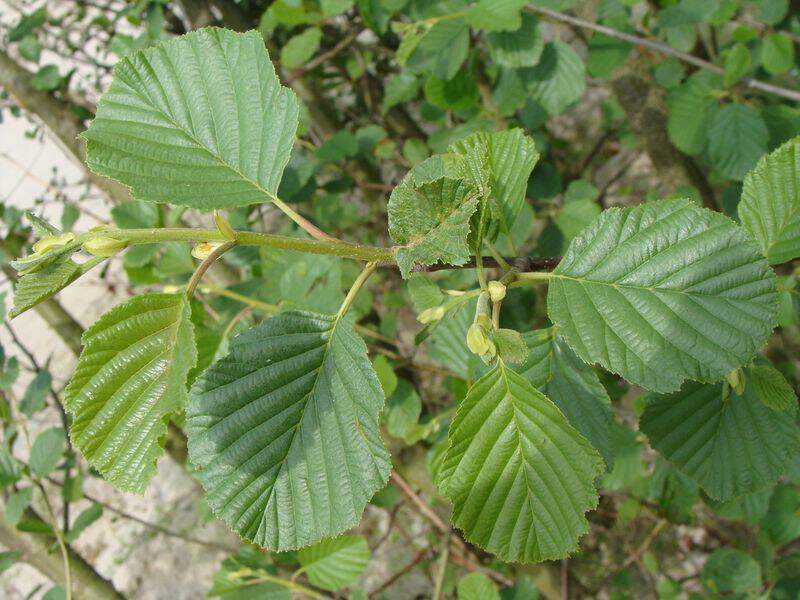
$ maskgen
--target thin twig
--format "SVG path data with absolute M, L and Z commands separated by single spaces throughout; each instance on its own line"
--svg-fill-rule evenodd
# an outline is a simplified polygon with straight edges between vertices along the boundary
M 298 77 L 302 76 L 307 72 L 312 70 L 321 64 L 334 57 L 352 43 L 357 37 L 357 33 L 351 33 L 343 38 L 333 47 L 329 50 L 320 54 L 301 67 L 297 68 L 284 78 L 284 84 L 288 84 Z
M 426 557 L 430 549 L 426 547 L 417 553 L 417 555 L 406 565 L 395 573 L 387 580 L 374 590 L 368 593 L 368 597 L 371 598 L 376 596 L 395 583 L 396 581 L 409 572 Z
M 182 540 L 187 542 L 220 551 L 231 553 L 235 552 L 236 548 L 215 542 L 202 540 L 189 535 L 168 528 L 141 518 L 116 507 L 89 494 L 84 492 L 83 497 L 87 500 L 101 506 L 105 509 L 116 514 L 120 517 L 134 522 L 167 536 Z M 63 486 L 63 483 L 53 478 L 47 477 L 48 481 L 57 486 Z
M 200 264 L 195 271 L 188 283 L 186 292 L 188 297 L 191 298 L 198 284 L 205 273 L 216 260 L 229 250 L 235 246 L 236 242 L 234 241 L 228 241 L 215 248 Z
M 498 572 L 470 560 L 473 554 L 462 540 L 454 534 L 452 530 L 411 487 L 394 469 L 391 474 L 392 481 L 407 497 L 421 514 L 425 517 L 441 532 L 450 536 L 450 543 L 464 556 L 460 557 L 456 554 L 452 555 L 452 560 L 470 571 L 481 571 L 502 585 L 509 587 L 514 585 L 513 580 Z
M 449 555 L 449 535 L 444 541 L 444 548 L 440 556 L 437 571 L 435 582 L 434 591 L 432 598 L 434 600 L 439 600 L 441 596 Z
M 710 62 L 687 53 L 677 50 L 666 44 L 654 40 L 620 31 L 604 25 L 598 24 L 576 17 L 536 5 L 527 5 L 526 10 L 540 14 L 552 19 L 597 32 L 638 45 L 644 46 L 663 54 L 667 54 L 700 68 L 719 74 L 724 74 L 724 69 Z M 742 77 L 739 82 L 748 87 L 798 102 L 800 102 L 800 92 L 792 90 L 747 77 Z

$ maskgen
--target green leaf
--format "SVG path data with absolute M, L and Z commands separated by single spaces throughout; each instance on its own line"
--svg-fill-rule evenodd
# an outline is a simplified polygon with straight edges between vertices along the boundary
M 206 491 L 210 508 L 244 538 L 267 548 L 280 551 L 298 548 L 340 533 L 357 524 L 369 498 L 387 482 L 390 468 L 389 456 L 379 436 L 378 417 L 384 403 L 384 394 L 367 356 L 366 347 L 348 322 L 338 322 L 334 317 L 291 311 L 267 320 L 232 340 L 229 355 L 212 365 L 193 385 L 187 415 L 190 460 L 199 470 L 197 475 Z
M 633 46 L 628 42 L 600 33 L 595 33 L 588 41 L 588 55 L 586 61 L 587 71 L 591 77 L 602 78 L 609 78 L 617 68 L 625 62 Z
M 63 430 L 59 427 L 54 427 L 44 431 L 37 436 L 31 447 L 28 464 L 32 473 L 39 477 L 45 477 L 54 471 L 61 459 L 66 445 L 66 440 Z
M 5 503 L 5 517 L 9 524 L 14 526 L 18 523 L 29 506 L 32 499 L 33 491 L 33 487 L 26 487 L 9 495 Z
M 392 238 L 399 246 L 396 253 L 397 262 L 403 277 L 407 278 L 415 265 L 431 265 L 440 261 L 447 264 L 460 265 L 466 263 L 470 255 L 466 240 L 470 230 L 469 220 L 477 208 L 479 198 L 473 187 L 460 180 L 441 178 L 415 187 L 407 179 L 393 190 L 388 204 L 389 232 Z
M 77 516 L 65 537 L 65 541 L 71 543 L 78 539 L 87 528 L 101 517 L 103 513 L 103 508 L 99 503 L 94 503 Z
M 162 444 L 169 418 L 187 405 L 186 377 L 196 360 L 195 341 L 185 294 L 147 294 L 135 297 L 105 314 L 83 334 L 84 347 L 73 376 L 66 390 L 65 407 L 73 417 L 70 434 L 73 443 L 90 463 L 110 482 L 122 490 L 142 493 L 156 470 L 156 462 L 163 452 Z
M 370 550 L 366 540 L 363 536 L 355 535 L 346 535 L 335 538 L 325 539 L 298 552 L 298 559 L 301 565 L 301 571 L 305 573 L 312 585 L 325 590 L 334 591 L 355 585 L 366 568 L 371 556 Z
M 657 501 L 662 510 L 664 515 L 670 522 L 680 524 L 689 524 L 692 519 L 692 508 L 698 498 L 698 487 L 696 483 L 677 469 L 673 468 L 668 462 L 660 457 L 650 482 L 650 496 Z
M 558 406 L 573 426 L 600 452 L 609 470 L 613 467 L 613 453 L 611 443 L 611 427 L 613 416 L 610 399 L 605 389 L 592 368 L 578 358 L 553 327 L 526 333 L 524 338 L 530 350 L 527 360 L 517 371 Z
M 750 169 L 754 167 L 761 156 L 766 153 L 769 134 L 765 123 L 758 110 L 749 105 L 739 104 L 729 104 L 714 113 L 711 119 L 708 132 L 709 138 L 708 148 L 709 158 L 713 167 L 729 179 L 742 180 Z
M 52 376 L 48 370 L 38 371 L 27 387 L 24 394 L 19 403 L 19 408 L 22 413 L 28 417 L 41 410 L 46 406 L 46 398 L 50 390 L 52 382 Z
M 41 67 L 30 79 L 30 84 L 35 90 L 44 91 L 51 91 L 56 89 L 62 84 L 62 79 L 59 73 L 57 65 L 49 64 Z
M 326 161 L 337 161 L 354 156 L 358 153 L 358 142 L 355 136 L 349 131 L 344 130 L 336 133 L 332 136 L 321 146 L 316 151 L 317 158 Z
M 524 78 L 528 85 L 532 98 L 538 102 L 553 116 L 560 114 L 570 105 L 581 98 L 585 90 L 585 67 L 582 60 L 568 44 L 558 41 L 554 41 L 545 45 L 538 65 L 524 71 Z
M 789 410 L 797 406 L 797 397 L 792 387 L 780 371 L 771 365 L 763 365 L 759 364 L 752 367 L 748 370 L 756 395 L 760 401 L 770 408 L 778 410 Z
M 785 18 L 789 8 L 789 0 L 757 0 L 761 8 L 761 18 L 767 25 L 776 25 Z
M 756 524 L 766 515 L 774 489 L 773 487 L 767 487 L 757 491 L 748 493 L 723 502 L 717 501 L 707 496 L 703 499 L 714 511 L 717 515 L 725 519 L 734 520 L 745 521 L 749 523 Z
M 771 542 L 779 546 L 789 543 L 800 536 L 800 494 L 792 485 L 780 485 L 775 490 L 770 500 L 768 512 L 762 521 L 762 525 Z
M 0 448 L 0 488 L 4 488 L 20 480 L 22 468 L 21 464 L 4 448 Z
M 539 29 L 537 16 L 525 11 L 522 15 L 521 27 L 513 31 L 492 32 L 487 35 L 487 43 L 492 60 L 499 65 L 511 68 L 533 67 L 537 65 L 544 49 L 544 39 Z
M 764 39 L 761 48 L 761 59 L 764 69 L 768 72 L 774 75 L 780 74 L 790 70 L 794 66 L 795 58 L 794 44 L 791 38 L 783 33 L 777 32 L 766 35 Z
M 14 287 L 14 305 L 9 314 L 9 318 L 14 318 L 59 292 L 105 259 L 99 258 L 93 258 L 79 265 L 69 257 L 46 265 L 33 272 L 24 275 L 17 280 Z
M 259 33 L 254 31 L 243 34 L 216 28 L 196 31 L 124 57 L 115 67 L 115 77 L 108 91 L 101 97 L 95 119 L 83 136 L 87 142 L 87 163 L 94 172 L 116 179 L 129 186 L 135 199 L 151 202 L 170 203 L 204 209 L 224 208 L 264 202 L 274 197 L 293 146 L 298 120 L 298 103 L 293 92 L 281 86 Z
M 450 80 L 458 73 L 461 66 L 467 57 L 469 46 L 469 28 L 464 18 L 458 17 L 439 21 L 425 33 L 411 53 L 407 62 L 407 66 L 416 72 L 427 72 L 442 80 Z
M 442 79 L 432 75 L 426 79 L 424 87 L 425 99 L 432 105 L 445 110 L 452 110 L 456 111 L 470 109 L 478 103 L 479 97 L 478 87 L 475 80 L 469 72 L 461 70 L 450 80 Z
M 475 572 L 462 577 L 459 581 L 457 587 L 457 594 L 458 600 L 500 600 L 500 596 L 496 588 L 490 579 L 484 574 L 479 572 Z
M 285 586 L 271 581 L 263 582 L 259 579 L 259 575 L 264 574 L 275 577 L 277 573 L 269 558 L 259 550 L 252 546 L 243 546 L 235 554 L 224 559 L 218 571 L 214 574 L 212 587 L 208 593 L 208 597 L 219 598 L 226 600 L 292 600 L 292 592 Z
M 482 29 L 489 32 L 502 31 L 517 31 L 521 26 L 521 20 L 526 17 L 529 13 L 521 13 L 524 6 L 528 3 L 527 0 L 479 0 L 468 9 L 466 16 L 467 21 L 474 29 Z
M 305 30 L 301 33 L 290 38 L 283 47 L 281 51 L 281 66 L 286 69 L 295 69 L 301 66 L 313 57 L 319 48 L 322 37 L 322 31 L 316 27 L 312 27 Z
M 680 150 L 688 154 L 699 154 L 703 152 L 708 142 L 708 129 L 710 120 L 717 110 L 717 102 L 711 93 L 714 88 L 721 84 L 720 77 L 708 71 L 699 71 L 687 79 L 684 83 L 670 91 L 667 98 L 668 116 L 667 128 L 670 141 Z
M 721 548 L 714 551 L 709 557 L 702 571 L 702 581 L 709 590 L 715 593 L 757 593 L 761 587 L 761 568 L 756 560 L 743 551 L 730 548 Z
M 422 402 L 413 385 L 401 378 L 395 391 L 387 400 L 386 423 L 387 432 L 394 437 L 401 439 L 410 445 L 416 442 L 428 432 L 427 428 L 418 424 L 422 408 Z
M 37 37 L 33 34 L 28 34 L 20 42 L 18 48 L 21 56 L 26 59 L 33 62 L 38 62 L 41 55 L 41 47 Z
M 466 539 L 507 561 L 533 562 L 564 557 L 577 548 L 578 538 L 589 529 L 584 513 L 597 505 L 598 497 L 593 481 L 603 469 L 603 461 L 597 452 L 568 422 L 556 406 L 525 379 L 498 361 L 494 368 L 474 384 L 458 407 L 456 415 L 450 427 L 448 446 L 440 478 L 441 488 L 453 503 L 453 524 L 464 532 Z
M 745 176 L 741 200 L 738 206 L 738 213 L 743 225 L 749 230 L 762 249 L 763 253 L 772 264 L 787 262 L 800 256 L 800 137 L 791 140 L 773 152 L 761 158 L 755 168 Z
M 518 128 L 498 132 L 477 132 L 451 145 L 450 152 L 464 156 L 467 172 L 466 179 L 480 192 L 482 197 L 488 200 L 495 218 L 499 219 L 503 231 L 509 233 L 524 203 L 528 179 L 540 155 L 536 148 L 534 141 Z
M 578 200 L 570 202 L 566 202 L 558 212 L 556 222 L 564 237 L 564 242 L 569 242 L 577 236 L 601 214 L 602 209 L 599 203 L 594 200 Z
M 383 98 L 381 104 L 381 113 L 384 114 L 391 108 L 396 105 L 413 100 L 417 96 L 420 86 L 419 79 L 411 73 L 404 71 L 401 73 L 389 76 L 385 84 Z
M 736 43 L 730 50 L 725 58 L 724 67 L 724 84 L 727 88 L 733 85 L 746 74 L 750 66 L 750 53 L 748 47 L 741 43 Z
M 669 200 L 604 211 L 598 220 L 573 241 L 549 280 L 548 315 L 572 348 L 585 362 L 598 364 L 630 381 L 657 392 L 675 391 L 685 379 L 715 381 L 748 361 L 769 336 L 776 322 L 777 300 L 775 275 L 744 231 L 723 215 L 698 207 L 687 200 Z
M 786 471 L 793 456 L 800 451 L 800 433 L 794 422 L 797 409 L 777 410 L 766 406 L 757 398 L 751 378 L 747 376 L 744 394 L 740 396 L 722 384 L 687 383 L 682 390 L 670 395 L 649 397 L 640 421 L 640 428 L 649 438 L 652 446 L 694 480 L 711 496 L 720 500 L 725 500 L 772 485 Z

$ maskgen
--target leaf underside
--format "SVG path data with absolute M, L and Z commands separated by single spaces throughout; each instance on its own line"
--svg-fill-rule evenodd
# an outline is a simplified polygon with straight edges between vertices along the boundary
M 113 178 L 129 186 L 135 199 L 151 202 L 164 202 L 204 209 L 240 206 L 268 201 L 276 192 L 293 146 L 298 120 L 298 103 L 293 92 L 281 86 L 259 33 L 253 31 L 243 34 L 207 27 L 125 57 L 116 65 L 114 81 L 99 102 L 96 116 L 83 136 L 87 142 L 87 163 L 94 172 Z
M 186 376 L 196 359 L 194 335 L 189 318 L 189 308 L 184 294 L 145 294 L 134 298 L 103 315 L 83 336 L 84 347 L 73 376 L 66 390 L 65 409 L 74 417 L 69 432 L 73 443 L 107 480 L 122 490 L 142 493 L 156 470 L 156 462 L 163 452 L 161 442 L 166 432 L 168 418 L 186 406 Z
M 369 499 L 388 481 L 390 458 L 380 438 L 378 421 L 384 400 L 383 391 L 367 356 L 366 347 L 347 322 L 339 322 L 333 317 L 301 312 L 287 312 L 259 324 L 231 341 L 230 354 L 214 364 L 193 384 L 187 416 L 190 455 L 213 511 L 244 538 L 272 550 L 280 551 L 298 548 L 338 534 L 357 524 Z
M 687 383 L 682 390 L 671 395 L 650 397 L 640 421 L 640 428 L 649 438 L 652 446 L 694 480 L 710 495 L 719 500 L 727 500 L 771 485 L 785 472 L 791 460 L 800 450 L 800 435 L 795 424 L 796 405 L 784 410 L 770 408 L 760 401 L 748 374 L 744 394 L 740 396 L 731 390 L 727 397 L 723 397 L 723 384 Z
M 597 363 L 632 382 L 662 393 L 675 391 L 685 379 L 714 382 L 748 361 L 769 336 L 776 321 L 777 299 L 775 275 L 745 232 L 723 215 L 699 207 L 686 200 L 656 202 L 623 209 L 609 209 L 572 242 L 550 280 L 548 294 L 548 315 L 574 351 L 587 363 Z
M 568 422 L 555 405 L 522 377 L 499 361 L 494 368 L 474 384 L 460 405 L 450 429 L 448 445 L 439 481 L 441 488 L 453 503 L 453 524 L 464 532 L 466 539 L 507 561 L 533 562 L 564 557 L 577 548 L 578 538 L 589 529 L 584 513 L 597 505 L 598 497 L 593 481 L 603 471 L 603 461 L 599 454 Z

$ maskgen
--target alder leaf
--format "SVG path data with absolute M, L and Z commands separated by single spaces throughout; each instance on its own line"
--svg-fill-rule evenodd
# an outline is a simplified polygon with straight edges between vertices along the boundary
M 416 187 L 406 180 L 393 190 L 388 204 L 389 232 L 392 238 L 399 246 L 396 250 L 397 263 L 403 277 L 407 278 L 415 265 L 430 265 L 440 262 L 456 265 L 464 264 L 469 258 L 467 239 L 470 229 L 470 218 L 477 208 L 479 197 L 474 188 L 461 180 L 442 178 Z
M 548 315 L 573 350 L 587 363 L 597 363 L 633 383 L 663 394 L 676 390 L 685 379 L 713 382 L 750 360 L 771 333 L 777 318 L 776 276 L 745 231 L 722 214 L 700 208 L 687 200 L 667 200 L 621 209 L 609 209 L 572 242 L 549 281 Z
M 717 110 L 717 102 L 712 93 L 715 87 L 721 86 L 721 78 L 717 75 L 708 71 L 698 71 L 692 75 L 682 84 L 671 90 L 667 98 L 668 116 L 667 129 L 670 140 L 679 150 L 688 154 L 701 154 L 708 144 L 708 134 L 709 122 Z
M 559 41 L 554 41 L 545 45 L 539 61 L 536 66 L 524 70 L 523 80 L 526 81 L 532 97 L 553 117 L 565 111 L 569 105 L 581 98 L 585 90 L 586 84 L 585 66 L 582 60 L 569 45 Z
M 761 158 L 755 168 L 746 175 L 744 179 L 741 201 L 738 206 L 738 214 L 743 224 L 751 233 L 762 249 L 763 253 L 772 264 L 787 262 L 800 256 L 800 137 L 796 137 L 769 154 Z
M 292 91 L 280 85 L 260 34 L 255 31 L 242 34 L 222 29 L 208 27 L 125 56 L 116 66 L 114 79 L 108 91 L 101 97 L 95 118 L 83 136 L 87 143 L 87 163 L 94 172 L 113 178 L 130 187 L 135 199 L 151 202 L 169 203 L 204 209 L 232 207 L 264 202 L 274 197 L 293 146 L 298 120 L 298 103 Z
M 573 428 L 555 405 L 525 379 L 498 361 L 494 368 L 475 383 L 459 406 L 450 428 L 448 445 L 439 481 L 443 491 L 453 502 L 453 524 L 464 532 L 466 539 L 507 561 L 533 562 L 564 557 L 578 548 L 578 538 L 589 529 L 584 513 L 595 507 L 599 498 L 593 481 L 603 471 L 603 461 L 595 449 Z
M 553 327 L 526 333 L 523 337 L 530 351 L 526 361 L 517 371 L 558 406 L 573 426 L 600 452 L 609 470 L 613 469 L 613 453 L 611 439 L 611 426 L 613 419 L 611 401 L 604 387 L 591 367 L 578 358 Z
M 780 410 L 788 410 L 797 405 L 797 397 L 792 386 L 786 379 L 783 374 L 770 364 L 757 364 L 747 370 L 753 385 L 756 397 L 768 407 Z
M 69 257 L 47 265 L 38 270 L 20 277 L 14 286 L 14 306 L 9 312 L 9 317 L 13 318 L 25 312 L 63 289 L 105 259 L 99 258 L 93 258 L 79 265 Z
M 275 551 L 295 549 L 341 533 L 358 523 L 368 500 L 389 480 L 390 460 L 379 434 L 379 415 L 384 403 L 384 393 L 367 355 L 366 347 L 348 322 L 308 312 L 290 311 L 265 321 L 232 340 L 229 354 L 212 365 L 193 385 L 187 415 L 190 458 L 205 489 L 207 502 L 215 513 L 245 539 Z
M 511 68 L 533 67 L 538 63 L 544 48 L 544 39 L 538 26 L 538 20 L 536 16 L 530 13 L 524 12 L 521 16 L 522 21 L 520 27 L 513 31 L 491 32 L 486 37 L 489 51 L 492 58 L 498 65 Z
M 466 165 L 466 178 L 481 194 L 490 203 L 495 217 L 499 219 L 504 232 L 509 232 L 524 203 L 528 179 L 540 155 L 536 148 L 534 141 L 518 128 L 498 132 L 478 132 L 451 145 L 450 151 L 464 157 Z
M 156 462 L 163 452 L 162 443 L 169 418 L 187 405 L 186 378 L 196 359 L 194 335 L 189 318 L 190 309 L 184 293 L 174 294 L 147 294 L 135 297 L 105 314 L 82 335 L 83 349 L 74 374 L 66 390 L 65 409 L 74 417 L 70 429 L 71 440 L 89 462 L 110 482 L 122 490 L 142 493 L 156 470 Z
M 759 399 L 749 374 L 746 370 L 745 392 L 741 396 L 721 383 L 713 384 L 688 383 L 675 394 L 649 397 L 640 421 L 640 428 L 648 437 L 653 447 L 695 481 L 711 496 L 719 500 L 727 500 L 772 485 L 787 469 L 792 459 L 800 450 L 800 431 L 795 423 L 797 405 L 782 410 L 769 407 Z
M 728 178 L 740 181 L 754 167 L 761 156 L 766 152 L 769 139 L 769 132 L 764 120 L 756 108 L 743 104 L 729 104 L 716 111 L 709 122 L 708 154 L 712 167 Z
M 370 550 L 366 540 L 363 536 L 355 535 L 346 535 L 335 538 L 325 539 L 312 546 L 303 549 L 298 552 L 298 559 L 301 565 L 300 571 L 305 573 L 312 585 L 325 590 L 334 591 L 354 585 L 366 568 L 371 556 Z

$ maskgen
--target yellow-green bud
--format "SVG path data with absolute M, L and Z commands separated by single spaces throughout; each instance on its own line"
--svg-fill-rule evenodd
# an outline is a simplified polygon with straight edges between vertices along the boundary
M 63 246 L 75 239 L 75 235 L 72 233 L 66 233 L 58 235 L 51 235 L 38 240 L 33 246 L 33 251 L 37 254 L 42 255 L 53 249 Z
M 176 293 L 181 290 L 181 286 L 173 285 L 166 285 L 162 288 L 162 292 L 172 294 Z
M 491 319 L 488 315 L 484 314 L 477 314 L 475 317 L 474 323 L 480 325 L 484 330 L 488 330 L 492 328 L 492 323 Z
M 112 226 L 108 224 L 100 224 L 90 228 L 89 231 L 94 232 L 102 231 L 112 229 Z
M 227 219 L 217 211 L 214 211 L 214 220 L 217 227 L 220 232 L 224 238 L 230 241 L 235 241 L 236 237 L 235 232 Z
M 425 324 L 441 320 L 445 314 L 445 310 L 443 306 L 436 306 L 438 307 L 429 308 L 420 313 L 417 318 L 420 323 Z
M 83 250 L 97 257 L 106 258 L 112 256 L 127 247 L 128 242 L 105 236 L 96 236 L 83 243 Z
M 494 302 L 499 302 L 505 298 L 506 294 L 506 286 L 499 281 L 490 281 L 488 284 L 488 288 L 490 299 Z
M 467 346 L 471 352 L 480 356 L 488 352 L 491 343 L 482 327 L 478 323 L 473 323 L 468 330 L 466 338 Z
M 743 372 L 741 368 L 734 370 L 727 374 L 726 379 L 732 389 L 740 396 L 744 394 L 744 390 L 745 384 Z
M 193 257 L 199 260 L 204 260 L 210 256 L 218 247 L 223 244 L 216 242 L 203 242 L 194 246 L 191 253 Z

